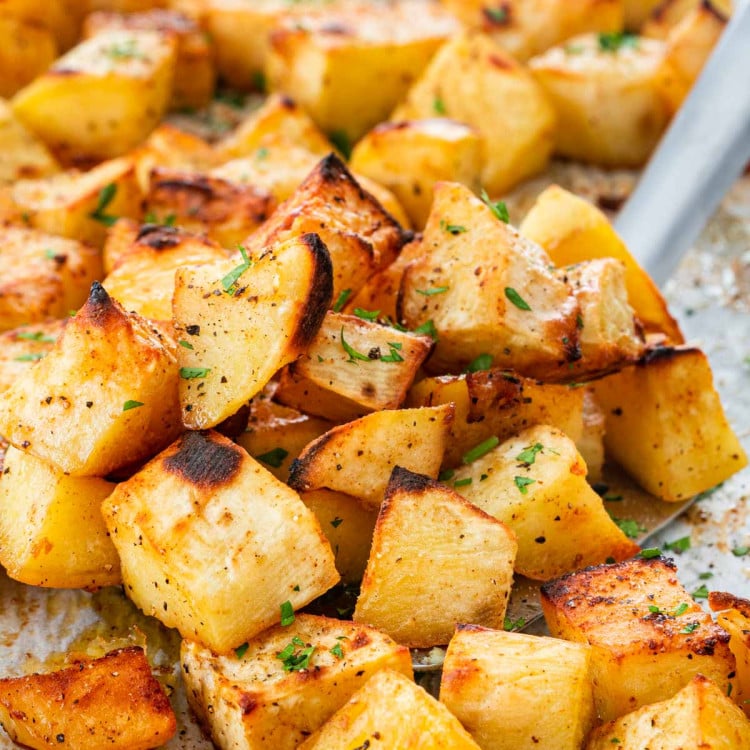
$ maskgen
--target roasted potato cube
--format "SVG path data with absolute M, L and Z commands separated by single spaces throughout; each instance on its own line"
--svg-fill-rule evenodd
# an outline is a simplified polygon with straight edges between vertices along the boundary
M 487 0 L 441 0 L 443 5 L 460 18 L 467 27 L 485 31 L 517 60 L 523 61 L 572 36 L 589 31 L 610 32 L 621 31 L 623 24 L 622 0 L 528 0 L 506 0 L 494 3 Z
M 439 338 L 429 364 L 430 370 L 460 372 L 481 355 L 490 355 L 496 367 L 511 368 L 527 376 L 549 376 L 561 368 L 563 378 L 569 372 L 565 363 L 578 359 L 577 329 L 578 304 L 569 287 L 549 269 L 550 262 L 545 252 L 499 218 L 466 187 L 455 183 L 441 183 L 436 186 L 433 208 L 424 231 L 422 245 L 426 252 L 411 264 L 404 273 L 399 299 L 400 318 L 411 330 L 432 320 Z
M 622 532 L 607 513 L 601 499 L 586 481 L 586 466 L 572 441 L 557 429 L 544 425 L 537 425 L 498 445 L 499 440 L 492 437 L 466 453 L 463 458 L 466 465 L 453 473 L 450 482 L 464 497 L 492 516 L 506 523 L 516 534 L 518 541 L 517 572 L 534 579 L 546 580 L 587 565 L 603 562 L 610 557 L 623 560 L 637 553 L 640 548 Z
M 244 243 L 251 255 L 277 241 L 309 232 L 317 233 L 328 249 L 333 263 L 334 279 L 334 300 L 345 290 L 356 292 L 371 274 L 388 265 L 395 259 L 404 242 L 405 236 L 401 228 L 376 200 L 360 186 L 338 157 L 331 153 L 318 163 L 290 199 L 280 206 L 271 218 Z
M 622 748 L 658 748 L 662 750 L 695 750 L 727 748 L 742 748 L 750 746 L 750 722 L 713 681 L 701 675 L 696 675 L 691 682 L 669 699 L 645 706 L 596 729 L 589 739 L 586 750 L 610 750 L 614 746 Z
M 747 456 L 726 418 L 714 386 L 710 365 L 705 354 L 697 348 L 686 347 L 655 347 L 636 365 L 594 383 L 593 388 L 606 416 L 605 445 L 609 455 L 631 474 L 642 487 L 663 500 L 677 502 L 715 486 L 747 465 Z
M 155 677 L 141 648 L 131 647 L 110 652 L 100 659 L 79 662 L 57 671 L 0 680 L 0 721 L 14 741 L 38 750 L 66 747 L 94 750 L 146 750 L 164 745 L 176 732 L 176 719 L 168 699 Z
M 218 653 L 227 652 L 280 620 L 280 605 L 289 601 L 294 608 L 304 606 L 339 581 L 331 550 L 313 513 L 304 506 L 297 494 L 276 479 L 241 448 L 216 432 L 188 432 L 130 479 L 120 484 L 103 505 L 104 518 L 119 554 L 127 594 L 145 612 L 178 629 L 183 637 L 197 640 Z M 162 498 L 157 508 L 152 500 L 155 496 Z
M 677 323 L 669 313 L 666 303 L 658 288 L 633 257 L 617 234 L 604 213 L 586 200 L 553 184 L 541 193 L 520 226 L 520 233 L 542 246 L 557 266 L 563 267 L 598 258 L 614 258 L 624 263 L 626 268 L 625 282 L 629 301 L 646 332 L 663 332 L 673 344 L 683 343 L 684 339 Z
M 54 61 L 57 55 L 56 40 L 50 30 L 38 24 L 14 17 L 0 15 L 0 36 L 3 40 L 3 44 L 0 48 L 0 97 L 11 97 L 45 71 Z
M 660 557 L 638 558 L 615 564 L 602 565 L 572 573 L 541 586 L 541 604 L 551 635 L 592 646 L 592 669 L 595 700 L 600 718 L 609 721 L 643 706 L 670 697 L 699 673 L 717 682 L 722 691 L 726 692 L 730 676 L 735 671 L 735 659 L 728 645 L 729 635 L 706 614 L 677 580 L 674 562 Z
M 260 188 L 184 169 L 164 167 L 157 167 L 152 170 L 150 186 L 145 202 L 146 211 L 160 217 L 171 215 L 175 217 L 175 223 L 186 230 L 198 233 L 204 232 L 212 239 L 224 247 L 235 248 L 273 213 L 276 203 L 271 194 Z
M 426 0 L 415 0 L 407 4 L 384 4 L 375 11 L 365 5 L 343 4 L 316 14 L 307 14 L 302 24 L 293 16 L 281 17 L 271 35 L 271 49 L 266 66 L 270 90 L 287 92 L 308 111 L 316 123 L 327 133 L 338 132 L 353 143 L 376 124 L 386 119 L 393 108 L 403 97 L 444 41 L 460 27 L 457 21 L 449 14 Z
M 11 184 L 20 179 L 44 177 L 59 171 L 60 167 L 44 144 L 15 117 L 12 110 L 5 100 L 0 99 L 0 185 Z
M 12 200 L 29 225 L 47 232 L 73 238 L 100 248 L 104 242 L 107 230 L 120 216 L 131 217 L 139 216 L 141 211 L 141 193 L 137 182 L 134 162 L 126 157 L 105 162 L 87 172 L 80 172 L 73 170 L 34 180 L 20 180 L 12 187 Z
M 730 634 L 729 646 L 736 659 L 736 675 L 731 681 L 734 688 L 731 693 L 731 697 L 735 702 L 745 713 L 750 719 L 750 600 L 722 592 L 709 592 L 709 605 L 712 610 L 718 612 L 717 623 Z
M 665 51 L 663 42 L 629 35 L 589 34 L 575 37 L 529 61 L 530 69 L 553 103 L 558 117 L 555 151 L 559 155 L 607 167 L 637 167 L 644 164 L 659 140 L 669 121 L 670 113 L 661 91 L 661 72 Z
M 99 11 L 86 16 L 83 32 L 85 38 L 113 30 L 157 31 L 174 35 L 177 43 L 176 58 L 170 106 L 174 109 L 206 107 L 212 98 L 216 77 L 214 67 L 212 45 L 196 21 L 178 12 L 160 9 L 154 9 L 141 13 L 131 13 L 126 15 L 109 11 Z
M 172 301 L 175 285 L 175 271 L 181 267 L 221 262 L 229 257 L 230 253 L 206 238 L 192 235 L 172 227 L 150 224 L 146 224 L 140 228 L 130 248 L 103 281 L 104 288 L 126 309 L 147 318 L 164 321 L 172 321 Z
M 0 333 L 0 394 L 8 389 L 17 379 L 21 377 L 39 360 L 48 354 L 67 323 L 67 319 L 61 319 L 19 328 Z
M 459 720 L 481 747 L 489 750 L 578 750 L 594 724 L 595 715 L 590 671 L 591 650 L 588 646 L 556 639 L 488 629 L 474 625 L 460 625 L 449 644 L 445 659 L 440 687 L 440 699 Z
M 88 301 L 68 324 L 51 351 L 6 391 L 0 405 L 0 433 L 16 446 L 54 464 L 61 470 L 73 476 L 100 476 L 148 457 L 175 438 L 181 428 L 177 392 L 178 369 L 173 344 L 137 315 L 125 313 L 97 281 L 93 283 Z
M 391 118 L 395 121 L 427 118 L 442 115 L 474 127 L 482 138 L 482 183 L 491 195 L 503 193 L 514 185 L 544 169 L 552 152 L 555 138 L 555 113 L 544 92 L 531 74 L 488 36 L 481 34 L 463 34 L 455 37 L 443 46 Z
M 371 550 L 353 617 L 355 621 L 370 623 L 387 633 L 400 643 L 413 647 L 424 648 L 449 643 L 457 623 L 469 622 L 496 628 L 502 628 L 513 578 L 513 568 L 517 547 L 515 535 L 507 526 L 465 500 L 456 492 L 430 478 L 395 466 L 391 475 L 375 527 Z
M 377 673 L 318 731 L 300 746 L 300 750 L 349 750 L 353 748 L 397 748 L 418 747 L 422 750 L 479 750 L 479 747 L 448 709 L 403 675 L 388 669 Z
M 81 159 L 105 159 L 119 156 L 140 143 L 163 117 L 170 99 L 176 56 L 176 41 L 173 34 L 135 29 L 105 31 L 81 43 L 56 61 L 49 70 L 16 94 L 12 104 L 16 116 L 66 161 Z
M 387 410 L 376 412 L 350 423 L 336 427 L 310 443 L 292 464 L 288 484 L 299 492 L 323 488 L 348 493 L 360 499 L 365 507 L 375 510 L 379 509 L 393 468 L 397 465 L 412 471 L 418 471 L 434 478 L 438 475 L 454 410 L 451 403 L 438 406 L 418 409 Z
M 194 642 L 183 641 L 181 657 L 189 702 L 220 748 L 242 747 L 251 750 L 293 750 L 308 736 L 319 728 L 363 685 L 377 672 L 387 668 L 412 678 L 410 653 L 386 635 L 368 626 L 305 614 L 298 614 L 290 625 L 271 628 L 252 639 L 235 655 L 217 656 Z
M 118 556 L 109 536 L 101 514 L 101 503 L 114 489 L 114 484 L 98 478 L 67 476 L 51 465 L 11 446 L 7 450 L 0 487 L 0 561 L 11 578 L 31 585 L 59 588 L 94 588 L 107 585 L 118 585 L 121 581 Z
M 72 310 L 77 310 L 87 299 L 91 283 L 102 275 L 101 256 L 96 250 L 79 242 L 32 229 L 12 226 L 0 226 L 0 331 L 53 318 L 62 318 Z
M 503 370 L 487 369 L 455 376 L 441 376 L 422 379 L 411 388 L 407 401 L 408 406 L 412 407 L 454 403 L 455 416 L 450 428 L 450 436 L 446 448 L 443 466 L 449 469 L 461 464 L 463 455 L 475 446 L 494 436 L 504 441 L 528 427 L 539 424 L 553 425 L 577 443 L 583 437 L 583 417 L 584 393 L 582 389 L 554 384 L 544 384 Z M 491 365 L 489 359 L 485 356 L 486 364 Z M 476 367 L 485 364 L 481 359 Z
M 262 389 L 278 369 L 296 358 L 309 346 L 322 322 L 332 297 L 332 272 L 329 254 L 317 235 L 307 234 L 268 247 L 256 260 L 250 260 L 243 250 L 242 258 L 221 264 L 187 267 L 177 271 L 174 299 L 174 317 L 177 336 L 189 344 L 180 346 L 178 353 L 181 380 L 179 389 L 184 425 L 193 429 L 212 427 L 233 414 Z

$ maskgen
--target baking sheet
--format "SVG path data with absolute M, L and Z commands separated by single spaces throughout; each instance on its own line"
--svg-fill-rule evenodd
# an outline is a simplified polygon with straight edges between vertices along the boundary
M 127 643 L 147 644 L 149 657 L 170 694 L 179 722 L 178 733 L 165 747 L 189 750 L 213 747 L 201 734 L 187 709 L 177 663 L 179 637 L 140 613 L 114 587 L 92 594 L 79 591 L 53 591 L 17 584 L 0 572 L 0 675 L 18 675 L 63 664 L 68 649 L 98 655 Z M 723 404 L 746 449 L 750 452 L 750 177 L 745 177 L 735 186 L 666 291 L 674 314 L 678 317 L 690 342 L 700 345 L 709 356 Z M 731 550 L 750 544 L 750 521 L 747 510 L 750 491 L 750 471 L 745 470 L 693 505 L 683 516 L 647 542 L 654 547 L 690 535 L 692 548 L 677 556 L 678 576 L 691 592 L 703 584 L 750 598 L 750 556 L 736 557 Z M 616 208 L 634 185 L 635 174 L 627 172 L 607 173 L 556 162 L 546 176 L 525 185 L 509 200 L 512 222 L 517 223 L 536 195 L 550 182 L 558 182 L 608 208 Z M 620 475 L 608 469 L 607 482 L 624 498 L 615 511 L 620 517 L 636 517 L 651 532 L 677 508 L 646 496 Z M 531 620 L 538 609 L 535 586 L 516 590 L 509 616 Z M 0 749 L 15 747 L 5 734 L 1 734 Z

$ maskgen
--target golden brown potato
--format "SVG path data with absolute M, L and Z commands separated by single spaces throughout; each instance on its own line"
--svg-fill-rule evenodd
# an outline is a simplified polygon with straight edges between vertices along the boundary
M 735 659 L 729 647 L 729 635 L 712 621 L 677 580 L 674 563 L 661 557 L 633 559 L 625 562 L 584 569 L 543 585 L 541 591 L 541 603 L 550 632 L 553 636 L 591 645 L 595 702 L 601 719 L 609 721 L 643 706 L 671 697 L 699 673 L 717 682 L 721 690 L 726 692 L 730 676 L 735 671 Z
M 45 71 L 54 61 L 57 56 L 56 40 L 50 30 L 36 23 L 9 16 L 0 15 L 0 36 L 3 40 L 3 44 L 0 48 L 0 97 L 11 97 Z
M 644 164 L 659 140 L 669 121 L 670 113 L 661 91 L 661 69 L 665 53 L 664 44 L 657 40 L 619 34 L 589 34 L 578 36 L 531 59 L 529 66 L 557 111 L 558 123 L 555 150 L 558 155 L 608 167 L 637 167 Z
M 382 670 L 370 679 L 323 727 L 300 746 L 300 750 L 350 750 L 354 748 L 403 748 L 418 747 L 422 750 L 480 750 L 478 746 L 449 710 L 406 677 L 392 670 Z
M 433 479 L 395 466 L 392 472 L 376 524 L 371 550 L 353 617 L 355 621 L 370 623 L 387 633 L 397 641 L 411 647 L 424 648 L 449 643 L 457 623 L 468 622 L 495 628 L 502 628 L 513 578 L 513 567 L 517 549 L 515 534 L 505 525 L 462 498 L 459 494 Z
M 657 747 L 661 750 L 695 750 L 727 748 L 744 748 L 750 746 L 750 722 L 714 682 L 702 675 L 696 675 L 693 680 L 671 698 L 642 708 L 596 729 L 590 738 L 585 750 L 610 750 L 613 746 L 627 748 L 644 748 Z
M 228 656 L 217 656 L 194 642 L 184 641 L 182 645 L 181 664 L 190 704 L 219 747 L 243 747 L 255 750 L 293 750 L 308 736 L 319 728 L 363 685 L 379 670 L 390 669 L 411 679 L 412 671 L 409 650 L 393 641 L 386 635 L 368 626 L 306 614 L 296 614 L 292 623 L 274 627 L 262 633 Z
M 482 184 L 492 196 L 502 194 L 515 184 L 543 170 L 552 152 L 555 136 L 555 113 L 543 90 L 528 71 L 486 34 L 463 34 L 455 37 L 443 46 L 390 119 L 396 121 L 445 116 L 474 127 L 482 137 Z
M 57 43 L 58 50 L 65 51 L 77 41 L 83 15 L 88 11 L 87 7 L 88 3 L 80 0 L 3 0 L 0 10 L 0 16 L 15 19 L 34 26 L 44 28 L 52 34 Z M 45 68 L 38 70 L 42 72 Z
M 594 383 L 593 388 L 606 416 L 605 445 L 609 455 L 631 474 L 642 487 L 663 500 L 677 502 L 715 486 L 747 465 L 747 456 L 724 414 L 706 355 L 697 348 L 686 347 L 658 347 L 648 352 L 638 364 Z
M 65 161 L 112 158 L 121 155 L 141 142 L 163 117 L 170 99 L 176 56 L 176 41 L 173 35 L 157 31 L 135 30 L 109 30 L 84 41 L 56 61 L 50 69 L 16 94 L 12 104 L 16 116 Z
M 308 445 L 297 460 L 292 463 L 288 484 L 299 492 L 323 488 L 348 493 L 360 499 L 365 507 L 374 510 L 379 509 L 393 468 L 397 465 L 437 478 L 454 412 L 452 404 L 445 404 L 440 406 L 375 412 L 350 423 L 335 427 Z
M 50 352 L 55 342 L 62 332 L 68 319 L 54 320 L 14 329 L 0 333 L 0 394 L 8 389 L 17 379 L 21 377 L 38 361 Z
M 730 634 L 729 646 L 736 659 L 736 675 L 731 681 L 733 687 L 730 696 L 750 719 L 750 600 L 741 598 L 724 592 L 715 592 L 711 591 L 708 598 L 709 605 L 712 611 L 718 612 L 717 623 Z
M 100 511 L 102 501 L 113 491 L 115 484 L 98 478 L 67 476 L 51 465 L 11 446 L 6 453 L 0 489 L 0 561 L 11 578 L 31 585 L 59 588 L 94 588 L 121 583 L 119 559 L 109 536 Z
M 704 11 L 726 19 L 732 14 L 733 0 L 661 0 L 641 29 L 641 33 L 645 36 L 666 40 L 674 29 L 688 16 L 699 15 Z
M 12 110 L 5 100 L 0 99 L 0 185 L 13 183 L 18 179 L 44 177 L 60 170 L 59 166 L 44 144 L 31 133 L 14 115 Z
M 164 745 L 176 732 L 176 719 L 168 699 L 155 677 L 141 648 L 132 647 L 111 652 L 99 659 L 78 662 L 61 670 L 0 680 L 0 720 L 14 741 L 38 750 L 65 747 L 93 750 L 146 750 Z
M 174 439 L 181 429 L 177 393 L 178 368 L 173 343 L 137 315 L 126 313 L 96 281 L 88 300 L 75 317 L 70 320 L 51 351 L 6 391 L 0 404 L 0 432 L 15 446 L 49 462 L 73 476 L 100 476 L 148 457 Z
M 588 470 L 587 480 L 592 484 L 602 480 L 602 471 L 605 459 L 604 439 L 606 422 L 606 417 L 591 387 L 583 388 L 583 411 L 582 416 L 583 428 L 580 438 L 575 440 L 577 449 L 583 458 Z
M 95 249 L 71 239 L 67 239 L 34 229 L 10 226 L 0 226 L 0 331 L 53 318 L 61 318 L 78 309 L 87 299 L 91 283 L 102 276 L 101 256 Z
M 317 235 L 306 234 L 267 247 L 262 255 L 250 260 L 243 248 L 242 257 L 220 264 L 186 267 L 177 271 L 173 305 L 176 334 L 182 343 L 178 351 L 180 370 L 179 390 L 184 424 L 193 429 L 213 427 L 234 413 L 261 390 L 278 370 L 301 355 L 309 346 L 322 322 L 332 297 L 332 268 L 329 254 Z
M 631 32 L 639 32 L 657 7 L 663 4 L 664 0 L 623 0 L 625 28 Z
M 280 620 L 280 606 L 302 607 L 339 581 L 331 550 L 313 513 L 305 507 L 297 495 L 256 462 L 240 447 L 215 432 L 189 431 L 131 478 L 119 485 L 103 506 L 105 520 L 119 554 L 127 594 L 144 612 L 179 630 L 183 637 L 199 641 L 217 653 L 227 653 Z M 162 498 L 156 507 L 153 497 Z
M 595 715 L 591 682 L 591 650 L 588 646 L 556 639 L 488 629 L 474 625 L 460 625 L 449 644 L 444 663 L 439 697 L 484 750 L 579 750 L 594 723 Z

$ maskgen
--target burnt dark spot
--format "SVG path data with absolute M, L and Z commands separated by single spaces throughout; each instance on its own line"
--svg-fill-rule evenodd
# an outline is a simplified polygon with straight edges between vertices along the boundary
M 617 211 L 621 208 L 625 201 L 625 196 L 602 194 L 597 197 L 597 204 L 601 209 L 611 211 Z
M 662 361 L 668 361 L 677 357 L 681 351 L 687 351 L 684 349 L 679 350 L 674 347 L 668 346 L 656 346 L 647 351 L 638 363 L 638 365 L 643 366 Z
M 348 178 L 348 181 L 354 182 L 353 178 L 340 158 L 336 154 L 332 152 L 322 159 L 318 164 L 317 171 L 324 182 L 335 183 L 342 179 Z
M 415 493 L 421 493 L 428 489 L 435 487 L 443 487 L 434 480 L 427 476 L 412 472 L 399 466 L 395 466 L 392 471 L 385 495 L 386 500 L 393 496 L 397 491 L 403 491 Z
M 299 458 L 293 460 L 290 466 L 289 475 L 287 483 L 291 488 L 299 492 L 312 489 L 306 475 L 309 467 L 318 453 L 325 448 L 332 438 L 337 434 L 335 429 L 320 436 L 307 446 Z
M 254 695 L 243 693 L 240 697 L 238 703 L 240 709 L 243 716 L 246 716 L 250 714 L 258 707 L 258 703 Z
M 308 347 L 320 328 L 333 297 L 333 268 L 329 252 L 325 245 L 317 234 L 309 233 L 302 236 L 300 240 L 307 245 L 312 254 L 315 268 L 313 272 L 313 282 L 310 286 L 310 292 L 305 304 L 306 310 L 300 317 L 299 323 L 292 337 L 291 346 L 303 349 Z
M 353 650 L 362 648 L 368 645 L 372 641 L 368 633 L 364 631 L 359 631 L 351 643 L 351 647 Z
M 185 328 L 187 334 L 192 336 L 196 336 L 200 335 L 200 325 L 195 324 L 189 325 Z
M 171 248 L 180 244 L 179 231 L 174 227 L 148 223 L 141 227 L 136 238 L 137 243 L 159 250 Z
M 285 109 L 292 110 L 296 109 L 297 106 L 295 101 L 289 96 L 284 94 L 280 96 L 279 102 L 280 106 Z
M 178 443 L 177 451 L 165 459 L 163 465 L 166 470 L 183 478 L 190 483 L 207 487 L 224 484 L 230 481 L 238 471 L 241 463 L 241 451 L 216 433 L 208 431 L 192 431 L 185 433 Z

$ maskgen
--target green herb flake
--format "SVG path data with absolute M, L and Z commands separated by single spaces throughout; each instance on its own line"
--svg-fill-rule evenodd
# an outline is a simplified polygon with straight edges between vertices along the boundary
M 235 654 L 237 659 L 242 659 L 249 647 L 249 644 L 246 642 L 241 645 L 235 649 Z
M 442 230 L 452 235 L 457 235 L 468 232 L 468 230 L 465 226 L 450 223 L 445 220 L 441 220 L 439 225 Z
M 436 95 L 433 100 L 433 109 L 435 113 L 440 116 L 445 116 L 447 112 L 446 107 L 444 101 L 440 95 Z
M 582 330 L 584 327 L 584 323 L 583 318 L 581 314 L 577 314 L 576 319 L 576 325 L 577 329 Z
M 280 622 L 283 627 L 287 627 L 293 624 L 295 620 L 294 610 L 291 603 L 288 599 L 280 605 Z
M 236 294 L 236 286 L 239 279 L 254 263 L 248 256 L 245 248 L 241 244 L 238 248 L 242 257 L 242 262 L 221 279 L 221 286 L 226 293 L 232 294 Z
M 14 361 L 23 362 L 32 362 L 37 361 L 41 359 L 45 356 L 45 353 L 38 352 L 36 353 L 30 353 L 24 354 L 14 358 Z
M 684 626 L 679 632 L 681 634 L 690 634 L 699 628 L 700 624 L 699 622 L 691 622 Z
M 204 378 L 211 372 L 211 368 L 189 367 L 181 367 L 179 371 L 179 376 L 184 379 L 197 379 Z
M 293 587 L 293 591 L 298 592 L 300 591 L 300 587 L 299 584 L 297 584 Z
M 368 356 L 361 353 L 352 348 L 345 339 L 344 334 L 344 328 L 342 325 L 340 332 L 340 338 L 342 347 L 349 357 L 347 361 L 349 363 L 355 363 L 359 361 L 371 362 L 372 361 Z
M 491 437 L 480 443 L 463 455 L 462 460 L 464 464 L 470 464 L 482 457 L 499 445 L 499 439 L 496 435 Z
M 704 584 L 695 589 L 692 593 L 692 597 L 695 599 L 704 599 L 708 598 L 709 592 L 705 584 Z
M 702 573 L 698 576 L 700 580 L 707 580 L 712 579 L 714 575 L 713 572 L 707 571 Z
M 454 488 L 458 488 L 470 485 L 473 481 L 471 477 L 467 477 L 465 478 L 459 479 L 454 482 Z
M 442 294 L 448 291 L 450 287 L 448 286 L 443 286 L 439 287 L 435 287 L 424 289 L 420 289 L 414 290 L 418 293 L 425 296 L 432 296 Z
M 506 616 L 504 619 L 503 628 L 506 631 L 515 631 L 519 630 L 524 627 L 526 623 L 524 618 L 522 617 L 514 621 L 510 618 Z
M 491 23 L 499 25 L 505 25 L 509 19 L 509 13 L 508 8 L 502 5 L 494 8 L 484 8 L 483 13 Z
M 267 88 L 267 83 L 265 74 L 261 71 L 254 71 L 251 77 L 252 85 L 255 90 L 261 93 L 265 93 Z
M 736 557 L 742 557 L 750 553 L 750 546 L 739 546 L 732 549 L 732 554 Z
M 289 452 L 283 448 L 277 447 L 266 453 L 256 456 L 257 460 L 261 461 L 266 464 L 274 468 L 280 468 L 283 462 L 288 457 Z
M 413 330 L 413 333 L 418 334 L 422 334 L 429 335 L 433 340 L 437 341 L 438 333 L 436 328 L 432 319 L 430 319 Z
M 44 253 L 44 257 L 49 260 L 54 260 L 57 256 L 57 254 L 53 249 L 47 248 Z
M 438 481 L 447 481 L 453 478 L 455 474 L 455 470 L 451 469 L 447 469 L 440 472 L 438 476 Z
M 329 138 L 330 141 L 345 158 L 347 161 L 351 157 L 352 145 L 350 138 L 346 132 L 341 130 L 330 133 Z
M 54 343 L 56 338 L 47 336 L 41 331 L 23 331 L 16 334 L 17 339 L 48 343 Z
M 657 547 L 651 548 L 644 548 L 638 553 L 638 557 L 645 559 L 652 559 L 657 557 L 661 555 L 661 549 Z
M 538 453 L 542 451 L 545 447 L 540 443 L 535 443 L 534 445 L 525 447 L 521 453 L 516 456 L 516 460 L 528 467 L 534 464 Z
M 179 345 L 189 350 L 193 350 L 194 349 L 193 345 L 189 342 L 183 339 L 184 340 L 179 340 Z
M 649 605 L 648 609 L 650 613 L 657 614 L 661 613 L 662 610 L 658 606 L 654 605 Z
M 679 553 L 685 552 L 691 548 L 691 540 L 690 536 L 686 536 L 665 544 L 665 549 Z
M 491 354 L 483 353 L 476 357 L 466 368 L 466 372 L 471 373 L 490 370 L 493 363 L 493 358 Z
M 343 523 L 343 519 L 337 516 L 334 519 L 330 521 L 330 525 L 335 528 L 337 528 Z
M 339 659 L 343 659 L 344 655 L 341 643 L 337 643 L 330 649 L 330 653 L 335 656 Z
M 332 308 L 333 312 L 337 313 L 341 311 L 352 294 L 352 289 L 343 289 L 339 294 Z
M 98 195 L 97 204 L 93 212 L 89 213 L 89 217 L 109 227 L 115 224 L 119 217 L 105 213 L 105 209 L 109 206 L 115 197 L 117 192 L 117 185 L 114 183 L 109 183 L 100 190 Z
M 610 743 L 613 744 L 621 744 L 621 740 L 619 738 L 613 737 L 615 738 L 611 738 Z
M 376 320 L 379 314 L 380 314 L 380 310 L 373 310 L 375 311 L 366 310 L 362 308 L 356 307 L 353 311 L 354 315 L 362 319 L 370 321 Z
M 481 190 L 481 199 L 490 209 L 496 218 L 504 223 L 509 223 L 510 219 L 509 213 L 505 202 L 501 201 L 493 202 L 489 197 L 485 189 Z
M 629 48 L 636 49 L 638 46 L 638 36 L 634 34 L 623 32 L 607 32 L 598 34 L 598 46 L 601 51 L 610 52 L 617 52 L 622 49 Z
M 648 530 L 635 519 L 622 519 L 612 516 L 612 519 L 617 526 L 628 538 L 633 539 L 637 538 L 640 534 L 644 533 Z
M 402 348 L 402 344 L 397 342 L 388 342 L 389 349 L 389 353 L 386 355 L 382 355 L 379 359 L 383 362 L 399 362 L 404 361 L 404 359 L 399 352 Z
M 679 617 L 687 611 L 689 606 L 687 602 L 683 602 L 679 605 L 678 605 L 673 613 L 673 617 Z
M 528 486 L 536 482 L 536 480 L 528 477 L 518 476 L 514 476 L 514 482 L 519 491 L 522 495 L 526 495 L 528 492 Z
M 531 307 L 529 305 L 519 294 L 513 287 L 505 287 L 504 292 L 507 299 L 520 310 L 531 311 Z
M 306 646 L 304 642 L 299 637 L 295 636 L 285 648 L 276 654 L 277 658 L 282 661 L 284 671 L 288 672 L 295 671 L 300 671 L 308 669 L 310 660 L 313 654 L 316 650 L 314 646 Z M 298 648 L 303 649 L 298 652 Z
M 141 407 L 145 404 L 136 400 L 127 400 L 123 405 L 122 411 L 124 412 Z

